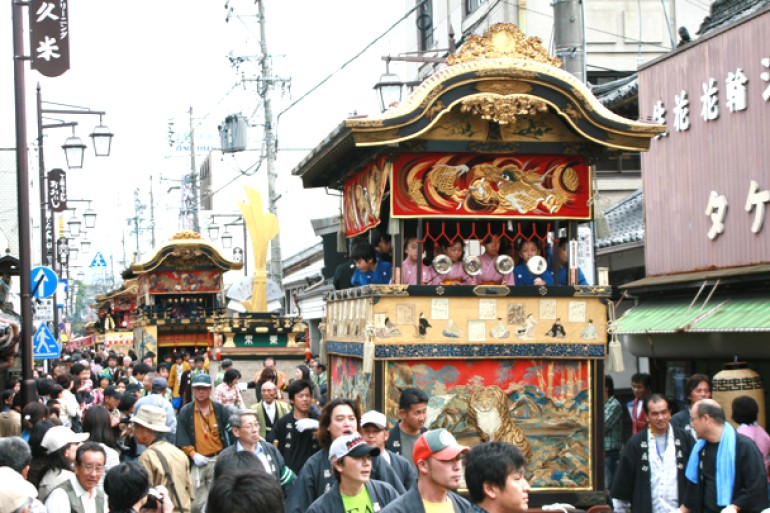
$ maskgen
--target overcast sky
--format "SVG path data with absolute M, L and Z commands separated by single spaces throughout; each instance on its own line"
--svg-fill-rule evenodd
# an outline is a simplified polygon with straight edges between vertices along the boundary
M 113 254 L 116 262 L 122 258 L 121 241 L 126 219 L 133 216 L 133 190 L 140 186 L 143 202 L 148 203 L 149 176 L 178 179 L 191 168 L 189 155 L 168 144 L 168 120 L 175 120 L 175 142 L 184 141 L 188 134 L 188 108 L 193 107 L 197 143 L 218 145 L 216 128 L 228 113 L 244 112 L 254 124 L 262 121 L 254 83 L 239 84 L 241 76 L 254 76 L 255 64 L 234 68 L 228 56 L 258 56 L 259 29 L 252 0 L 232 0 L 233 14 L 227 23 L 224 1 L 202 0 L 82 0 L 70 3 L 71 70 L 59 78 L 45 78 L 28 68 L 26 74 L 27 114 L 30 144 L 36 139 L 35 86 L 40 81 L 44 100 L 107 111 L 104 122 L 115 134 L 111 157 L 96 159 L 89 146 L 84 169 L 68 172 L 70 198 L 92 199 L 99 216 L 97 231 L 89 237 L 96 242 L 91 253 Z M 413 18 L 388 35 L 313 94 L 283 115 L 279 128 L 278 192 L 283 196 L 278 206 L 284 258 L 314 243 L 309 219 L 337 214 L 337 202 L 322 191 L 302 192 L 300 182 L 289 173 L 304 156 L 304 149 L 314 147 L 351 112 L 374 114 L 377 110 L 373 88 L 384 68 L 381 56 L 405 51 L 404 25 Z M 269 52 L 273 58 L 273 75 L 291 79 L 291 88 L 274 95 L 273 110 L 277 114 L 383 33 L 406 12 L 405 2 L 349 0 L 322 2 L 307 0 L 265 0 Z M 11 5 L 7 5 L 0 22 L 2 63 L 0 71 L 0 147 L 15 146 L 11 18 Z M 155 186 L 158 238 L 177 231 L 175 223 L 179 200 L 178 191 L 168 191 L 174 181 Z M 65 167 L 61 145 L 69 134 L 68 129 L 46 130 L 46 168 Z M 264 189 L 264 168 L 253 177 L 239 179 L 221 193 L 237 197 L 245 184 Z M 66 119 L 79 121 L 78 134 L 90 146 L 89 134 L 99 118 L 79 115 Z M 256 153 L 221 162 L 232 170 L 247 169 L 256 159 Z M 253 129 L 250 144 L 259 147 L 258 129 Z M 133 238 L 125 242 L 130 253 L 134 248 Z

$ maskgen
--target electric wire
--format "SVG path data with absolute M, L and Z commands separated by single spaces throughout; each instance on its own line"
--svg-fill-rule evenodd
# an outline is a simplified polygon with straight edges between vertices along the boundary
M 421 0 L 417 4 L 382 33 L 369 43 L 365 47 L 344 63 L 324 78 L 318 83 L 295 100 L 279 113 L 276 118 L 276 126 L 279 123 L 281 116 L 323 85 L 334 76 L 350 64 L 357 59 L 375 44 L 383 38 L 408 17 L 419 8 L 428 0 Z

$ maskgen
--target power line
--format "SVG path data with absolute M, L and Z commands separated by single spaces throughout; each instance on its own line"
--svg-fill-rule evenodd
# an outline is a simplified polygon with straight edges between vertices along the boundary
M 277 126 L 281 116 L 301 101 L 323 85 L 334 76 L 341 71 L 351 63 L 357 59 L 370 48 L 384 37 L 397 26 L 419 8 L 428 0 L 421 0 L 417 4 L 386 30 L 369 43 L 361 50 L 314 86 L 299 97 L 277 115 L 276 122 Z
M 587 25 L 586 29 L 599 33 L 606 34 L 631 43 L 638 43 L 639 39 L 630 37 Z M 544 13 L 525 6 L 520 6 L 518 2 L 513 2 L 510 0 L 502 0 L 505 4 L 523 9 L 529 12 L 545 17 L 549 19 L 553 19 L 553 15 Z M 644 43 L 646 46 L 659 48 L 668 51 L 672 49 L 662 45 L 651 43 Z

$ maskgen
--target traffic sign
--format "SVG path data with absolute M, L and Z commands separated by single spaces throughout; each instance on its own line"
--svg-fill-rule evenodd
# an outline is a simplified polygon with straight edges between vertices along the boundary
M 60 357 L 60 347 L 45 323 L 42 323 L 38 328 L 33 337 L 34 359 L 55 359 Z
M 34 297 L 40 299 L 46 298 L 52 296 L 56 290 L 58 285 L 58 277 L 54 271 L 51 268 L 43 266 L 39 266 L 31 269 L 32 289 L 34 292 Z
M 97 252 L 94 257 L 89 267 L 92 268 L 106 268 L 107 266 L 106 262 L 104 258 L 100 252 Z
M 53 321 L 54 314 L 53 299 L 51 298 L 45 298 L 47 299 L 38 300 L 35 305 L 35 310 L 33 318 L 34 321 L 44 322 L 48 322 Z

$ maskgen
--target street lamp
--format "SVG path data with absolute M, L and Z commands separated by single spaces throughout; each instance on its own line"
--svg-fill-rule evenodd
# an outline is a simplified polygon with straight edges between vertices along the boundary
M 222 234 L 221 239 L 222 246 L 225 248 L 231 248 L 233 239 L 232 235 L 231 235 L 228 230 L 226 225 L 225 228 L 225 232 Z
M 213 241 L 220 238 L 223 248 L 231 248 L 233 244 L 233 236 L 229 232 L 229 226 L 239 226 L 243 227 L 243 243 L 244 249 L 234 248 L 233 253 L 234 260 L 243 262 L 245 275 L 248 276 L 246 253 L 245 248 L 247 244 L 247 227 L 242 215 L 238 214 L 212 214 L 208 228 L 209 239 Z M 219 236 L 220 228 L 216 223 L 216 217 L 232 218 L 232 221 L 223 223 L 224 231 L 220 237 Z
M 81 169 L 83 166 L 85 149 L 86 147 L 80 138 L 75 135 L 75 130 L 73 125 L 72 134 L 69 138 L 68 137 L 62 147 L 65 153 L 65 158 L 69 169 Z
M 374 90 L 377 92 L 380 105 L 381 113 L 400 103 L 402 96 L 403 84 L 398 75 L 389 71 L 389 60 L 386 60 L 386 70 L 385 74 L 381 75 L 379 82 L 374 85 Z
M 84 213 L 83 216 L 86 228 L 94 228 L 97 216 L 96 212 L 89 207 Z M 90 206 L 90 200 L 89 203 Z
M 69 219 L 67 223 L 71 236 L 74 238 L 78 237 L 80 234 L 81 221 L 77 219 L 73 212 L 73 216 Z
M 110 129 L 102 124 L 102 117 L 101 114 L 99 124 L 94 128 L 90 136 L 92 138 L 95 156 L 109 156 L 111 148 L 111 141 L 114 136 Z
M 208 231 L 209 239 L 213 241 L 217 239 L 219 235 L 219 226 L 215 224 L 211 224 L 210 226 L 209 224 Z

